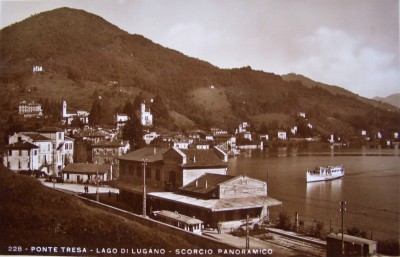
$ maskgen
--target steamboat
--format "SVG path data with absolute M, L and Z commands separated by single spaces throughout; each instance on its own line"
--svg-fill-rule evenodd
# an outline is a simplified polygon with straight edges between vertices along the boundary
M 344 176 L 345 172 L 344 167 L 340 165 L 338 166 L 316 167 L 313 171 L 307 170 L 306 175 L 307 182 L 314 182 L 331 180 L 340 178 Z

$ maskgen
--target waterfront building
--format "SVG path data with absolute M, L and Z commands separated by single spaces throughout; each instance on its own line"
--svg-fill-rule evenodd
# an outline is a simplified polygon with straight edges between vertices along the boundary
M 280 201 L 267 196 L 267 182 L 244 176 L 233 177 L 228 175 L 228 155 L 223 151 L 215 147 L 211 149 L 179 149 L 175 147 L 165 148 L 146 147 L 120 157 L 120 177 L 112 186 L 119 188 L 121 199 L 137 211 L 141 211 L 143 207 L 143 186 L 146 185 L 146 213 L 163 210 L 176 211 L 188 216 L 195 216 L 209 226 L 216 228 L 217 223 L 221 221 L 227 226 L 237 226 L 248 215 L 254 220 L 260 221 L 268 216 L 268 207 L 281 204 Z

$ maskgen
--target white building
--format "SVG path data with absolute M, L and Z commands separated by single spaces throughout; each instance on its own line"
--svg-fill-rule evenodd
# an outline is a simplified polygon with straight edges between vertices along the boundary
M 153 115 L 151 113 L 149 107 L 147 110 L 145 103 L 142 103 L 141 106 L 141 122 L 143 126 L 152 126 L 153 124 Z
M 268 141 L 269 139 L 269 135 L 267 134 L 263 134 L 261 135 L 260 136 L 260 140 L 262 141 L 263 140 Z
M 39 72 L 43 72 L 44 71 L 43 66 L 33 66 L 32 69 L 33 74 L 34 73 Z
M 243 123 L 239 124 L 238 131 L 237 133 L 242 133 L 247 132 L 247 129 L 250 128 L 250 124 L 247 122 L 241 122 Z
M 16 171 L 30 171 L 37 170 L 39 162 L 38 161 L 38 149 L 39 147 L 31 143 L 24 141 L 20 141 L 7 145 L 6 148 L 5 154 L 3 158 L 3 164 L 11 170 Z
M 151 132 L 146 134 L 143 136 L 143 138 L 145 141 L 147 145 L 151 143 L 151 141 L 152 141 L 156 138 L 160 136 L 161 135 L 155 132 Z
M 246 132 L 242 134 L 244 135 L 243 136 L 244 138 L 250 140 L 248 141 L 252 141 L 252 134 L 250 132 Z
M 300 112 L 299 111 L 298 116 L 304 118 L 305 120 L 306 116 L 306 113 L 304 112 Z
M 66 101 L 63 101 L 62 110 L 62 118 L 67 124 L 71 124 L 74 118 L 78 118 L 83 124 L 88 124 L 89 122 L 89 112 L 82 110 L 78 110 L 77 112 L 73 113 L 68 113 L 67 110 L 67 105 Z
M 120 128 L 124 126 L 127 122 L 129 118 L 127 114 L 121 114 L 117 113 L 116 118 L 116 123 L 118 128 Z
M 38 103 L 32 102 L 28 103 L 25 101 L 21 101 L 19 104 L 18 108 L 19 112 L 20 115 L 26 118 L 35 117 L 41 117 L 43 114 L 42 105 Z
M 278 139 L 285 140 L 287 139 L 287 133 L 284 131 L 278 131 L 277 135 Z
M 50 175 L 57 174 L 59 173 L 66 163 L 73 163 L 74 143 L 74 139 L 65 136 L 64 131 L 58 128 L 52 127 L 48 127 L 46 128 L 42 128 L 35 132 L 24 132 L 16 133 L 9 137 L 9 144 L 7 148 L 12 151 L 7 151 L 3 159 L 3 163 L 9 168 L 14 171 L 26 170 L 37 170 L 45 172 Z M 20 149 L 28 152 L 27 153 L 28 155 L 22 153 L 17 155 L 12 152 Z M 31 164 L 27 165 L 21 164 L 27 162 L 28 159 Z M 30 154 L 34 154 L 29 159 L 25 158 Z

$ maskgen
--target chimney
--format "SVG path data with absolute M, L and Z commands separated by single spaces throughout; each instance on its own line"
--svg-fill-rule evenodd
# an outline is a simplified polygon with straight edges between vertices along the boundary
M 193 161 L 196 162 L 196 158 L 194 154 Z
M 205 184 L 205 188 L 208 188 L 208 184 L 206 179 Z
M 198 179 L 196 179 L 195 184 L 197 188 L 198 186 Z
M 153 153 L 155 156 L 156 152 L 156 147 L 154 147 L 153 149 Z

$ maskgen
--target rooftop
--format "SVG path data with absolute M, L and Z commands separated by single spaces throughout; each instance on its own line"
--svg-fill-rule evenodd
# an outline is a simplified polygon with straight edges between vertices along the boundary
M 212 211 L 225 211 L 239 209 L 246 209 L 261 208 L 264 206 L 270 206 L 281 205 L 282 202 L 271 197 L 267 196 L 260 196 L 244 198 L 217 199 L 201 199 L 194 197 L 179 194 L 170 192 L 155 192 L 151 193 L 148 193 L 148 195 L 161 199 L 179 203 L 185 205 L 193 206 L 211 210 Z
M 35 132 L 31 133 L 27 132 L 22 132 L 24 133 L 20 133 L 30 138 L 34 141 L 47 141 L 51 140 L 51 139 L 47 137 L 42 135 Z
M 187 224 L 200 224 L 204 222 L 200 220 L 193 217 L 187 216 L 179 213 L 166 210 L 161 210 L 163 211 L 155 211 L 153 212 L 155 216 L 165 217 L 166 218 L 178 221 L 183 222 Z
M 180 188 L 181 191 L 191 193 L 201 194 L 205 195 L 210 194 L 215 190 L 217 189 L 219 184 L 234 178 L 233 176 L 225 175 L 214 174 L 206 173 L 187 185 Z
M 110 164 L 101 164 L 83 163 L 69 163 L 62 171 L 62 172 L 69 173 L 81 173 L 85 174 L 89 173 L 94 174 L 98 173 L 103 174 L 101 173 L 106 173 L 110 170 L 111 166 Z
M 123 140 L 115 139 L 113 140 L 102 140 L 92 145 L 92 147 L 112 147 L 117 148 L 126 145 L 127 142 L 125 142 L 125 145 Z
M 217 154 L 214 149 L 178 149 L 187 156 L 187 163 L 183 164 L 182 167 L 188 167 L 186 168 L 195 167 L 218 167 L 222 166 L 223 167 L 228 166 L 227 162 L 224 162 Z
M 142 162 L 145 160 L 148 162 L 153 162 L 162 161 L 163 159 L 163 154 L 170 148 L 158 147 L 144 147 L 146 148 L 139 149 L 135 151 L 131 152 L 120 157 L 118 158 L 121 160 L 135 161 Z
M 29 142 L 25 141 L 20 141 L 22 142 L 17 142 L 9 145 L 5 147 L 8 149 L 35 149 L 39 148 L 39 147 Z
M 63 130 L 57 127 L 44 127 L 42 128 L 37 130 L 37 132 L 51 132 L 49 133 L 63 132 Z

